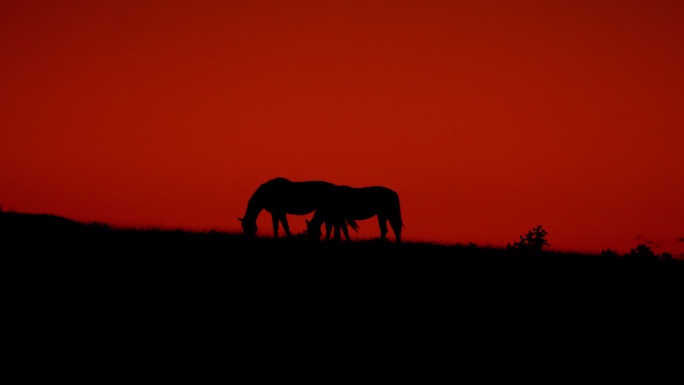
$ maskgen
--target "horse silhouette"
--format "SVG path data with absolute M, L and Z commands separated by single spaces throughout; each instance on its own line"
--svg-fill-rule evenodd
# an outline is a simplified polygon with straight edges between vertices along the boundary
M 334 197 L 333 204 L 328 204 L 317 209 L 311 221 L 307 221 L 307 237 L 311 239 L 321 239 L 321 223 L 330 222 L 336 227 L 335 240 L 340 240 L 339 228 L 346 230 L 340 224 L 347 221 L 365 220 L 377 216 L 380 229 L 380 239 L 384 240 L 388 232 L 387 223 L 389 221 L 397 243 L 401 243 L 401 234 L 403 226 L 401 215 L 399 196 L 394 190 L 381 186 L 360 187 L 340 186 L 332 190 Z
M 333 204 L 339 186 L 326 181 L 291 181 L 282 177 L 276 177 L 260 185 L 249 199 L 245 214 L 242 218 L 238 217 L 241 222 L 243 233 L 248 236 L 255 236 L 257 232 L 256 220 L 263 209 L 271 214 L 274 238 L 278 238 L 279 227 L 281 223 L 287 237 L 292 237 L 287 219 L 287 214 L 298 215 L 305 215 L 321 208 L 329 211 L 329 206 Z M 325 224 L 327 233 L 331 231 L 330 226 L 335 227 L 336 233 L 340 233 L 338 226 L 344 226 L 343 230 L 348 238 L 347 229 L 347 222 L 355 231 L 358 226 L 353 220 L 344 220 L 340 221 L 326 220 Z

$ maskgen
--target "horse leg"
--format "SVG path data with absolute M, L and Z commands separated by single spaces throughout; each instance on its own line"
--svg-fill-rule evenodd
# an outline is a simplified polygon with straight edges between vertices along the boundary
M 326 241 L 330 239 L 330 237 L 332 230 L 332 225 L 330 221 L 325 221 L 326 235 L 325 241 L 326 239 Z
M 350 241 L 350 239 L 348 231 L 348 227 L 345 219 L 343 219 L 340 221 L 340 225 L 342 229 L 342 230 L 347 241 Z
M 272 220 L 273 230 L 274 238 L 278 238 L 279 222 L 280 219 L 279 218 L 278 214 L 274 213 L 271 214 Z
M 381 240 L 385 240 L 388 232 L 387 223 L 387 219 L 386 217 L 382 215 L 378 215 L 378 220 L 380 231 L 380 238 Z
M 394 218 L 390 220 L 390 224 L 392 228 L 395 235 L 396 240 L 396 244 L 401 242 L 401 237 L 402 225 L 398 219 Z
M 334 240 L 336 241 L 340 241 L 341 239 L 340 226 L 338 221 L 334 221 L 333 223 L 334 231 Z
M 287 217 L 285 213 L 282 213 L 279 218 L 281 223 L 282 223 L 284 231 L 287 237 L 291 237 L 291 233 L 289 227 L 288 220 L 287 222 Z

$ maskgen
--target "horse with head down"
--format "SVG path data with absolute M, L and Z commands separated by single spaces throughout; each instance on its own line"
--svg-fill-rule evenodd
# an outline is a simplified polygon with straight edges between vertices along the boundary
M 255 236 L 257 232 L 256 220 L 263 209 L 271 214 L 274 238 L 278 238 L 279 227 L 281 223 L 287 237 L 291 237 L 289 226 L 287 219 L 287 214 L 298 215 L 305 215 L 321 208 L 325 210 L 330 206 L 334 199 L 338 186 L 327 181 L 291 181 L 285 178 L 277 177 L 260 185 L 249 199 L 244 216 L 238 219 L 241 223 L 244 234 L 248 236 Z M 347 222 L 355 230 L 357 226 L 353 220 L 346 221 L 340 222 L 325 221 L 327 232 L 330 233 L 330 227 L 344 226 L 344 232 L 349 239 L 346 228 Z

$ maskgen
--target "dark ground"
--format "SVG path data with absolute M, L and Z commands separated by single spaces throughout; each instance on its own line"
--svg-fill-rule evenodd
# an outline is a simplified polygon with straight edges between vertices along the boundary
M 155 293 L 159 295 L 170 293 L 183 297 L 194 296 L 196 301 L 221 301 L 238 293 L 237 299 L 261 295 L 271 298 L 283 295 L 327 301 L 336 296 L 351 297 L 368 304 L 378 301 L 450 302 L 454 305 L 480 296 L 495 301 L 516 298 L 525 301 L 539 297 L 574 296 L 592 292 L 599 296 L 623 297 L 629 294 L 659 292 L 664 295 L 679 288 L 684 276 L 684 260 L 635 260 L 624 257 L 548 252 L 537 255 L 493 248 L 408 242 L 398 245 L 390 241 L 311 242 L 301 238 L 285 239 L 260 238 L 248 239 L 239 234 L 155 229 L 113 229 L 105 224 L 84 224 L 49 215 L 6 213 L 0 213 L 0 230 L 3 259 L 22 268 L 22 272 L 33 285 L 51 285 L 56 289 L 71 288 L 76 295 L 92 295 L 96 292 L 115 294 Z
M 182 373 L 188 381 L 201 378 L 203 371 L 183 371 L 191 363 L 217 370 L 226 378 L 234 378 L 224 368 L 254 376 L 275 370 L 279 376 L 313 376 L 312 367 L 326 368 L 329 377 L 344 378 L 363 366 L 422 382 L 432 374 L 416 367 L 418 363 L 443 370 L 457 364 L 463 372 L 486 378 L 505 369 L 508 376 L 515 372 L 524 377 L 541 376 L 539 366 L 560 368 L 552 378 L 566 378 L 564 374 L 587 370 L 587 362 L 599 360 L 601 369 L 617 354 L 652 354 L 660 349 L 682 348 L 674 340 L 681 327 L 680 314 L 684 269 L 681 261 L 631 260 L 619 257 L 554 253 L 522 254 L 500 249 L 420 243 L 364 242 L 309 242 L 304 239 L 246 238 L 239 234 L 151 229 L 113 229 L 103 224 L 80 224 L 60 217 L 0 212 L 0 239 L 5 293 L 3 307 L 8 350 L 16 357 L 27 357 L 57 373 L 82 373 L 84 365 L 112 374 L 136 364 L 146 370 L 159 367 L 163 373 Z M 175 366 L 152 366 L 161 357 Z M 385 363 L 389 357 L 398 367 Z

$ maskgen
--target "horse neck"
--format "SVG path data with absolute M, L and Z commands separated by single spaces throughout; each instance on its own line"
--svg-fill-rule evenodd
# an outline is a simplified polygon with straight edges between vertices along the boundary
M 252 199 L 251 199 L 248 204 L 243 220 L 249 223 L 255 223 L 257 218 L 260 213 L 264 208 L 261 204 Z

